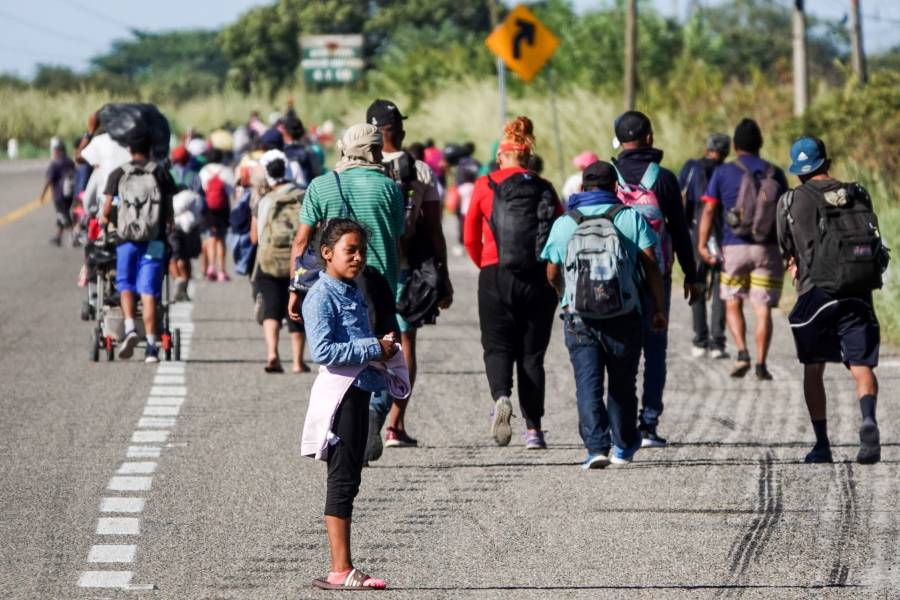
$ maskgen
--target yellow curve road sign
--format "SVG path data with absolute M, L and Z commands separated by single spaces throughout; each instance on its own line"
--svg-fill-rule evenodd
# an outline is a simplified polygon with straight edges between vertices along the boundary
M 559 44 L 559 40 L 526 6 L 518 5 L 509 14 L 503 23 L 497 26 L 487 39 L 486 44 L 491 51 L 503 60 L 507 67 L 528 83 L 533 79 L 555 52 Z

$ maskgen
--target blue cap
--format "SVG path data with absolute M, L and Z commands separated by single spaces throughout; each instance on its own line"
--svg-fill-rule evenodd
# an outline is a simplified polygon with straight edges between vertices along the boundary
M 790 153 L 792 162 L 789 168 L 790 173 L 797 175 L 803 175 L 811 173 L 819 169 L 827 159 L 826 149 L 824 143 L 818 138 L 809 136 L 800 138 L 792 145 Z

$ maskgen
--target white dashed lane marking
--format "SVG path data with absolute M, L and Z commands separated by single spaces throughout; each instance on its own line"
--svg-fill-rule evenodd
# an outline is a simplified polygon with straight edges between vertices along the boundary
M 127 459 L 157 459 L 161 457 L 163 447 L 184 447 L 183 443 L 173 444 L 168 441 L 188 392 L 185 376 L 186 368 L 183 362 L 158 364 L 146 403 L 126 450 Z M 99 510 L 101 514 L 142 515 L 147 500 L 133 493 L 150 491 L 158 464 L 157 460 L 128 460 L 122 463 L 107 484 L 106 489 L 111 492 L 127 492 L 132 494 L 124 496 L 109 495 L 101 498 Z M 134 572 L 117 570 L 85 570 L 80 575 L 76 585 L 87 588 L 116 588 L 124 590 L 153 590 L 154 584 L 133 584 Z M 92 565 L 133 564 L 138 553 L 138 544 L 97 543 L 90 547 L 86 563 Z M 141 536 L 141 516 L 102 516 L 97 519 L 95 534 L 99 536 Z M 194 328 L 190 320 L 191 305 L 175 305 L 170 309 L 171 325 L 182 330 L 182 361 L 189 357 L 191 332 Z
M 136 554 L 137 546 L 133 544 L 99 544 L 91 547 L 88 557 L 88 562 L 93 563 L 128 563 L 133 562 Z
M 145 506 L 145 499 L 136 497 L 106 497 L 101 500 L 100 512 L 125 513 L 139 513 L 143 511 Z

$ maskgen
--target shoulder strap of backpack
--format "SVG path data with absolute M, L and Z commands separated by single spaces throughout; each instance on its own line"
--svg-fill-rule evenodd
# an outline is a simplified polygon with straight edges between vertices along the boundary
M 626 205 L 620 203 L 614 205 L 603 215 L 612 221 L 613 221 L 618 214 L 628 209 Z
M 629 184 L 626 181 L 620 170 L 619 169 L 614 159 L 611 163 L 614 168 L 617 175 L 617 179 L 619 186 L 626 188 L 630 188 Z
M 744 174 L 750 175 L 751 173 L 749 169 L 738 159 L 740 158 L 736 158 L 730 163 L 735 166 Z
M 656 163 L 650 163 L 644 173 L 640 181 L 639 185 L 643 188 L 647 190 L 651 189 L 655 184 L 660 173 L 660 166 Z
M 573 209 L 567 213 L 568 217 L 575 221 L 576 224 L 580 224 L 585 220 L 585 215 L 581 211 L 577 209 Z
M 337 171 L 332 171 L 334 175 L 335 180 L 338 192 L 342 202 L 344 210 L 348 213 L 347 214 L 355 219 L 352 209 L 343 192 L 343 191 L 339 175 Z

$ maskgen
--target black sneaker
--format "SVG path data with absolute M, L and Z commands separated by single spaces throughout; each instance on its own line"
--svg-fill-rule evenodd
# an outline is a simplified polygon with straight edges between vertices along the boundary
M 833 463 L 833 458 L 830 446 L 822 446 L 816 445 L 806 456 L 803 463 L 810 464 Z
M 662 448 L 667 446 L 667 440 L 658 435 L 656 431 L 656 427 L 643 426 L 640 428 L 641 438 L 641 448 Z
M 755 369 L 755 375 L 757 380 L 762 381 L 769 381 L 773 380 L 773 376 L 771 374 L 768 370 L 766 364 L 756 364 Z
M 874 464 L 880 461 L 881 457 L 880 434 L 877 424 L 873 419 L 865 419 L 859 430 L 860 444 L 857 457 L 857 462 L 861 464 Z
M 738 355 L 733 368 L 730 373 L 730 377 L 735 378 L 743 378 L 749 371 L 751 367 L 751 361 L 748 353 L 746 350 L 738 353 Z
M 139 337 L 136 332 L 133 330 L 126 334 L 121 344 L 121 347 L 118 352 L 118 358 L 125 360 L 129 359 L 132 357 L 135 348 L 139 342 Z

